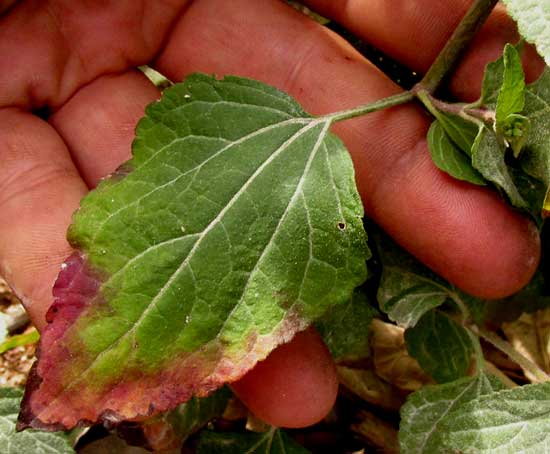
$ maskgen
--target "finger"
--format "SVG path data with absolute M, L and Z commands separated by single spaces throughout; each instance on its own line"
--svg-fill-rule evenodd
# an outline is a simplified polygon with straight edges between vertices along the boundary
M 0 74 L 10 76 L 0 78 L 0 106 L 16 106 L 26 109 L 37 109 L 46 106 L 55 111 L 80 88 L 103 74 L 122 72 L 138 65 L 147 63 L 159 50 L 174 20 L 187 6 L 188 0 L 168 0 L 160 2 L 153 2 L 142 0 L 124 0 L 108 3 L 99 7 L 93 2 L 58 0 L 47 1 L 28 0 L 18 2 L 0 18 Z
M 89 187 L 94 187 L 101 178 L 111 173 L 125 161 L 130 158 L 132 141 L 135 135 L 135 128 L 138 121 L 144 114 L 145 107 L 159 97 L 159 93 L 152 83 L 139 71 L 132 71 L 117 75 L 109 75 L 98 78 L 81 89 L 48 120 L 56 129 L 67 145 L 78 169 Z
M 267 359 L 257 364 L 255 368 L 239 381 L 232 384 L 232 388 L 237 395 L 256 416 L 274 426 L 295 428 L 308 426 L 316 423 L 326 416 L 334 404 L 337 395 L 338 385 L 335 367 L 329 352 L 318 334 L 312 328 L 297 334 L 290 343 L 282 345 L 272 352 Z
M 344 2 L 334 2 L 330 0 L 305 0 L 304 3 L 320 13 L 336 21 L 381 50 L 414 70 L 425 72 L 435 59 L 470 6 L 472 0 L 451 0 L 443 2 L 438 0 L 404 0 L 389 2 L 382 0 L 348 0 Z M 476 100 L 480 93 L 483 71 L 487 63 L 500 57 L 505 43 L 515 43 L 519 39 L 515 23 L 508 16 L 503 5 L 499 3 L 464 57 L 452 79 L 451 88 L 454 94 L 468 101 Z M 544 62 L 538 58 L 532 48 L 528 47 L 525 56 L 528 79 L 533 79 L 539 74 L 544 66 Z
M 454 180 L 436 169 L 429 158 L 425 137 L 428 125 L 426 117 L 411 105 L 377 113 L 338 125 L 336 129 L 347 145 L 354 161 L 357 182 L 367 213 L 417 257 L 457 286 L 477 296 L 491 298 L 501 297 L 517 291 L 532 277 L 539 260 L 539 241 L 534 224 L 507 207 L 493 192 Z M 220 0 L 206 0 L 192 4 L 187 13 L 178 23 L 157 62 L 158 69 L 173 80 L 181 80 L 190 70 L 221 74 L 233 73 L 263 80 L 291 93 L 312 113 L 325 113 L 358 105 L 395 93 L 398 89 L 342 40 L 280 2 L 267 0 L 225 2 Z M 240 12 L 247 10 L 247 21 L 243 20 Z
M 23 302 L 36 326 L 40 329 L 45 325 L 45 313 L 52 300 L 51 290 L 61 263 L 70 254 L 70 248 L 65 238 L 65 232 L 73 212 L 87 189 L 77 172 L 62 140 L 48 124 L 30 114 L 14 109 L 0 109 L 0 200 L 0 210 L 3 220 L 0 224 L 0 272 Z

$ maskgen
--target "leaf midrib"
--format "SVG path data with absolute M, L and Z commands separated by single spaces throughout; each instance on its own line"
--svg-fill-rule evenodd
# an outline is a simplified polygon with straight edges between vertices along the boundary
M 300 123 L 306 125 L 295 133 L 283 144 L 266 159 L 235 194 L 228 203 L 203 231 L 186 258 L 182 263 L 170 277 L 166 283 L 148 305 L 140 316 L 124 334 L 115 340 L 108 346 L 96 355 L 87 368 L 75 379 L 61 389 L 54 397 L 50 399 L 49 405 L 55 403 L 65 392 L 84 380 L 85 376 L 89 373 L 100 358 L 123 340 L 138 327 L 144 318 L 155 305 L 158 299 L 170 285 L 178 274 L 189 261 L 205 236 L 224 215 L 230 209 L 232 205 L 250 184 L 274 159 L 292 143 L 300 137 L 306 132 L 321 124 L 325 123 L 322 136 L 324 137 L 331 123 L 329 119 L 322 118 L 316 119 L 311 118 L 309 119 L 296 119 L 296 123 Z M 282 125 L 279 123 L 269 128 L 262 128 L 263 133 L 270 130 L 275 126 Z M 323 142 L 319 139 L 315 145 L 319 145 Z M 270 242 L 265 246 L 264 251 L 269 247 Z M 315 154 L 316 150 L 312 150 L 310 155 Z M 39 419 L 39 414 L 35 416 Z

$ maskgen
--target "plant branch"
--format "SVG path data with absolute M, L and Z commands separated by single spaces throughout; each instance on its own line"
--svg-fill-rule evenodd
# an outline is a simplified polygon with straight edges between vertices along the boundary
M 424 90 L 432 94 L 438 88 L 442 81 L 447 75 L 456 65 L 465 50 L 486 20 L 499 0 L 475 0 L 470 8 L 424 77 L 413 90 L 417 91 Z
M 353 118 L 377 111 L 409 102 L 414 99 L 415 94 L 410 91 L 406 91 L 383 99 L 351 109 L 333 113 L 320 118 L 329 120 L 332 122 L 336 122 Z
M 543 371 L 539 366 L 518 352 L 507 342 L 494 333 L 474 326 L 470 328 L 482 338 L 504 353 L 525 370 L 528 371 L 541 382 L 550 382 L 550 376 Z

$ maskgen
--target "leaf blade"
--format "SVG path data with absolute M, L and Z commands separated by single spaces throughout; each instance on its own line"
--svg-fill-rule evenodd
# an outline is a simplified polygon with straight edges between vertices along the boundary
M 441 441 L 442 429 L 446 417 L 456 409 L 479 396 L 492 393 L 503 388 L 498 382 L 484 374 L 474 377 L 464 378 L 447 384 L 434 386 L 427 386 L 409 396 L 407 402 L 401 409 L 401 421 L 399 433 L 399 440 L 402 451 L 413 454 L 429 454 L 446 452 Z
M 535 45 L 539 53 L 545 60 L 547 65 L 550 65 L 550 8 L 548 4 L 545 0 L 503 0 L 508 12 L 513 19 L 517 22 L 520 33 L 527 40 Z
M 476 169 L 472 167 L 470 160 L 458 149 L 447 134 L 444 128 L 437 119 L 435 120 L 429 129 L 427 138 L 429 147 L 433 161 L 439 169 L 457 179 L 479 185 L 485 185 L 486 182 Z
M 164 92 L 163 101 L 150 106 L 139 125 L 132 158 L 122 173 L 106 180 L 84 200 L 69 231 L 70 242 L 83 252 L 68 261 L 59 279 L 49 325 L 42 339 L 42 345 L 55 346 L 42 353 L 35 373 L 43 382 L 29 388 L 20 424 L 74 426 L 80 419 L 118 421 L 167 410 L 195 395 L 204 395 L 226 382 L 236 380 L 278 345 L 287 341 L 332 306 L 344 303 L 366 276 L 365 260 L 369 255 L 362 220 L 362 206 L 355 186 L 352 163 L 342 143 L 328 132 L 330 121 L 310 117 L 288 96 L 259 82 L 232 77 L 221 80 L 198 74 Z M 66 362 L 67 352 L 78 352 L 78 361 Z M 170 392 L 162 391 L 155 383 L 162 378 Z M 134 396 L 123 403 L 121 393 Z

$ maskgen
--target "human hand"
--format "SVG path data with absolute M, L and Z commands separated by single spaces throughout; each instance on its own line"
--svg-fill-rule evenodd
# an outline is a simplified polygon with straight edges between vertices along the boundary
M 135 67 L 146 62 L 176 82 L 192 71 L 248 76 L 267 82 L 292 94 L 308 111 L 317 114 L 348 108 L 393 94 L 400 90 L 341 39 L 277 0 L 214 0 L 149 2 L 118 1 L 104 7 L 60 0 L 45 2 L 21 1 L 0 17 L 0 208 L 4 221 L 0 226 L 0 270 L 22 299 L 36 325 L 43 329 L 45 312 L 51 301 L 51 287 L 62 261 L 71 253 L 64 234 L 81 197 L 103 177 L 129 158 L 134 127 L 146 105 L 160 94 Z M 514 292 L 529 280 L 539 261 L 538 237 L 532 223 L 507 207 L 493 192 L 456 181 L 436 169 L 430 159 L 425 140 L 428 118 L 414 106 L 402 106 L 335 126 L 353 156 L 356 176 L 367 214 L 421 260 L 462 289 L 483 297 L 500 297 Z M 335 370 L 318 336 L 310 330 L 277 351 L 233 387 L 256 414 L 274 425 L 297 426 L 311 424 L 326 414 L 336 396 Z M 310 5 L 418 71 L 425 71 L 467 8 L 468 1 L 409 0 L 405 2 L 308 0 Z M 511 22 L 497 10 L 483 32 L 487 39 L 468 56 L 451 83 L 454 93 L 467 101 L 477 98 L 484 64 L 497 56 L 505 42 L 516 40 Z M 31 112 L 41 112 L 47 122 Z

